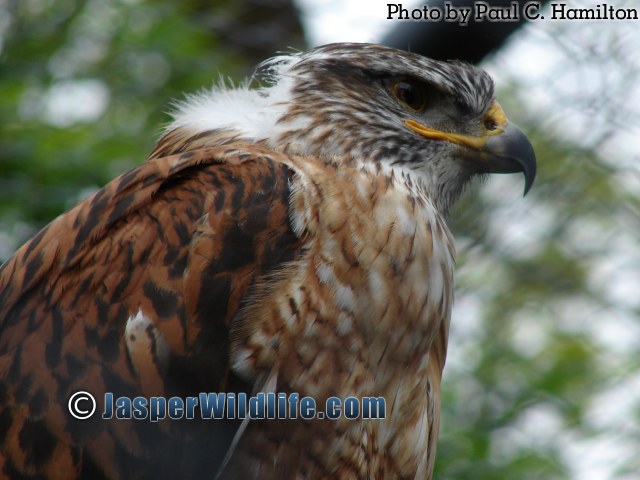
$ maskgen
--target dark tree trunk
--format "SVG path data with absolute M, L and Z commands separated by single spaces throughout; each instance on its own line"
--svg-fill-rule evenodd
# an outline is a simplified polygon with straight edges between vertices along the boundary
M 451 59 L 459 59 L 474 63 L 478 63 L 485 57 L 500 48 L 511 34 L 520 28 L 528 21 L 524 19 L 522 9 L 526 3 L 535 3 L 540 5 L 540 14 L 543 7 L 549 0 L 534 2 L 527 0 L 492 0 L 484 3 L 489 3 L 491 7 L 509 8 L 513 2 L 517 5 L 517 10 L 521 19 L 517 21 L 470 21 L 466 27 L 454 22 L 437 21 L 433 22 L 421 20 L 415 21 L 407 21 L 395 20 L 396 24 L 395 28 L 381 40 L 383 44 L 397 48 L 414 52 L 436 59 L 444 60 Z M 469 7 L 476 3 L 481 3 L 468 0 L 434 0 L 430 2 L 423 2 L 430 8 L 437 7 L 443 11 L 445 2 L 456 8 L 464 6 Z M 405 6 L 408 11 L 413 10 Z

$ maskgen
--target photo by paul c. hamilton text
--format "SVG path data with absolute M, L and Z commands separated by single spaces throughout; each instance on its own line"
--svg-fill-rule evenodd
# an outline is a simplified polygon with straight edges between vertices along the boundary
M 458 6 L 447 0 L 442 6 L 428 6 L 408 7 L 400 3 L 387 3 L 387 20 L 405 20 L 435 22 L 454 22 L 464 26 L 472 22 L 509 22 L 550 20 L 601 21 L 638 21 L 640 17 L 640 8 L 619 8 L 614 5 L 607 3 L 598 4 L 588 8 L 571 6 L 566 2 L 552 2 L 543 6 L 541 1 L 531 1 L 524 4 L 513 2 L 507 7 L 495 7 L 484 1 L 476 1 L 470 6 Z

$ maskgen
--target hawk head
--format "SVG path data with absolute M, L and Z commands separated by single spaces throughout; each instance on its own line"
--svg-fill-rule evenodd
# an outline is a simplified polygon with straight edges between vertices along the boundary
M 461 62 L 440 62 L 418 55 L 378 45 L 340 43 L 322 46 L 303 53 L 279 56 L 265 62 L 259 67 L 256 77 L 263 85 L 257 89 L 249 89 L 247 84 L 235 89 L 219 88 L 191 97 L 179 107 L 172 127 L 187 127 L 197 133 L 214 129 L 228 129 L 251 141 L 265 141 L 270 147 L 291 153 L 324 157 L 333 162 L 356 162 L 365 168 L 386 169 L 410 175 L 441 212 L 446 212 L 459 195 L 468 180 L 478 174 L 524 172 L 526 194 L 535 179 L 536 163 L 533 148 L 523 133 L 509 121 L 494 95 L 494 82 L 484 70 Z

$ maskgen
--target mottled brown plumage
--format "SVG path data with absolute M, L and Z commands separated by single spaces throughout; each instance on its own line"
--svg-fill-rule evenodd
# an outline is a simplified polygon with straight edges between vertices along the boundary
M 485 73 L 466 65 L 441 63 L 378 46 L 337 44 L 265 64 L 272 85 L 258 91 L 222 89 L 187 101 L 147 161 L 115 180 L 49 225 L 24 246 L 0 269 L 0 469 L 7 478 L 29 475 L 51 478 L 430 478 L 438 428 L 440 380 L 445 360 L 453 288 L 454 244 L 442 216 L 469 177 L 477 173 L 524 171 L 530 186 L 535 165 L 528 143 L 511 129 L 494 99 L 492 84 Z M 200 392 L 294 392 L 315 397 L 321 406 L 328 396 L 381 396 L 387 399 L 386 420 L 320 420 L 184 421 L 74 420 L 66 410 L 68 398 L 79 389 L 95 394 L 100 412 L 105 391 L 118 396 L 196 395 Z M 429 99 L 416 110 L 415 95 Z M 238 111 L 221 111 L 234 104 Z

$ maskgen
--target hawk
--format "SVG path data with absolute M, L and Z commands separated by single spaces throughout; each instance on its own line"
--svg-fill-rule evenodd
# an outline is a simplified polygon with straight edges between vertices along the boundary
M 509 122 L 494 96 L 494 84 L 486 72 L 461 62 L 442 62 L 373 44 L 333 44 L 268 60 L 257 70 L 258 88 L 222 86 L 187 98 L 176 110 L 173 122 L 145 162 L 119 177 L 44 228 L 13 255 L 0 272 L 0 465 L 3 477 L 74 478 L 430 478 L 439 426 L 439 400 L 453 294 L 454 243 L 444 217 L 471 177 L 491 173 L 524 172 L 526 193 L 535 178 L 535 154 L 524 134 Z M 386 419 L 249 420 L 245 419 L 163 421 L 102 419 L 98 413 L 85 421 L 70 416 L 67 402 L 78 390 L 93 393 L 100 413 L 107 391 L 116 396 L 197 396 L 199 392 L 296 392 L 322 403 L 329 397 L 383 397 L 386 401 Z

